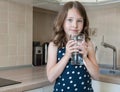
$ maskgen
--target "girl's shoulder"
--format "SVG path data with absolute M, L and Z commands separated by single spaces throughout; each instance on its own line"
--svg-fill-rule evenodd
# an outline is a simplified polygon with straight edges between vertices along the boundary
M 94 45 L 93 41 L 89 40 L 88 42 L 87 40 L 87 44 L 90 46 L 94 46 Z
M 51 50 L 56 51 L 60 51 L 58 50 L 64 51 L 65 49 L 64 45 L 63 47 L 59 47 L 54 44 L 54 42 L 50 42 L 49 45 L 48 49 L 49 48 Z
M 53 49 L 57 49 L 58 47 L 54 44 L 55 43 L 51 41 L 50 43 L 49 41 L 49 48 Z
M 54 42 L 50 41 L 52 42 L 49 42 L 49 46 L 54 46 L 55 45 Z
M 94 48 L 94 42 L 90 40 L 86 43 L 88 44 L 88 48 L 93 50 Z

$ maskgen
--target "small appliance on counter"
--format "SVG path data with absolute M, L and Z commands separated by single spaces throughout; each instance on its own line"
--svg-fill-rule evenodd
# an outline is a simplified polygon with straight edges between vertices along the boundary
M 48 48 L 49 42 L 46 42 L 42 44 L 43 52 L 43 64 L 42 62 L 43 65 L 47 64 L 48 58 Z
M 33 66 L 38 66 L 42 65 L 43 61 L 43 55 L 42 46 L 40 46 L 40 42 L 36 41 L 34 41 L 33 44 L 33 58 L 32 62 Z

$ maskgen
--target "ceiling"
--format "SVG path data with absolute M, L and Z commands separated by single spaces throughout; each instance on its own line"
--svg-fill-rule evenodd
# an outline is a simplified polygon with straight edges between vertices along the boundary
M 17 2 L 22 3 L 36 7 L 37 7 L 50 10 L 57 11 L 60 9 L 65 2 L 70 1 L 68 0 L 10 0 L 13 1 Z M 81 1 L 84 5 L 89 6 L 104 5 L 106 4 L 117 3 L 119 2 L 120 4 L 120 0 L 78 0 Z M 75 1 L 77 0 L 73 0 L 71 1 Z

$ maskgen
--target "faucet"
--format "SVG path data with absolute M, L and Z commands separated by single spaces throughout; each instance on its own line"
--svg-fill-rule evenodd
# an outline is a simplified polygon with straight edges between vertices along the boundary
M 117 70 L 117 52 L 116 47 L 105 42 L 104 41 L 104 37 L 103 40 L 101 43 L 101 45 L 105 47 L 105 48 L 109 48 L 113 50 L 113 70 Z

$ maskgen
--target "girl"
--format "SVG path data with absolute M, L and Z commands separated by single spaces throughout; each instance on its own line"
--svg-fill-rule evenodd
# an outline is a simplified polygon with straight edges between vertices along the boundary
M 50 43 L 49 42 L 48 53 L 47 74 L 48 79 L 50 82 L 54 82 L 55 80 L 54 91 L 55 92 L 93 92 L 93 90 L 91 82 L 91 77 L 94 79 L 98 79 L 99 69 L 96 59 L 94 49 L 93 43 L 91 41 L 89 37 L 89 33 L 88 31 L 89 27 L 89 23 L 85 8 L 83 6 L 80 2 L 76 1 L 72 2 L 71 0 L 71 2 L 67 2 L 63 7 L 59 13 L 54 24 L 54 30 L 55 32 L 54 37 Z M 71 54 L 74 52 L 79 52 L 83 57 L 83 59 L 84 65 L 71 65 L 70 61 L 71 57 Z M 82 33 L 85 35 L 85 42 L 80 46 L 74 46 L 74 45 L 76 42 L 72 40 L 70 40 L 70 35 L 79 34 Z

